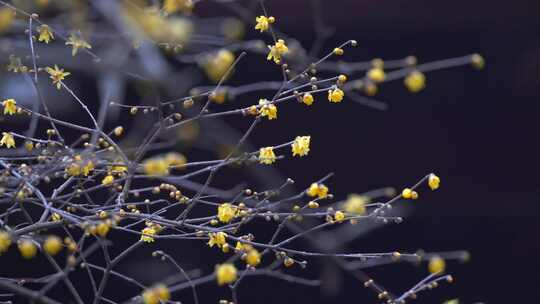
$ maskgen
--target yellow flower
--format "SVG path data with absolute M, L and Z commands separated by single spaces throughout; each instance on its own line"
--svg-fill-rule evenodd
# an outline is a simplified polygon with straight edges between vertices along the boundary
M 213 53 L 209 55 L 204 59 L 203 63 L 203 67 L 206 74 L 209 79 L 215 82 L 221 81 L 221 79 L 229 69 L 234 62 L 235 58 L 234 54 L 230 51 L 226 49 L 220 49 L 217 53 Z
M 248 252 L 250 250 L 254 248 L 250 245 L 252 244 L 244 243 L 237 241 L 235 248 L 238 251 Z
M 143 301 L 144 304 L 156 304 L 168 302 L 170 299 L 170 292 L 167 286 L 163 284 L 159 284 L 154 287 L 145 290 L 142 295 Z
M 265 164 L 269 165 L 275 162 L 276 158 L 276 156 L 274 152 L 273 151 L 273 147 L 264 147 L 260 149 L 259 154 L 259 161 L 261 164 Z
M 333 53 L 335 55 L 340 56 L 344 54 L 344 50 L 341 48 L 334 48 Z
M 143 169 L 146 175 L 155 175 L 159 176 L 168 175 L 169 173 L 169 165 L 167 161 L 165 159 L 161 158 L 152 158 L 144 161 L 143 165 Z
M 81 174 L 81 170 L 80 166 L 76 163 L 72 163 L 66 167 L 66 173 L 71 176 L 77 176 Z
M 51 220 L 54 222 L 58 222 L 62 220 L 62 216 L 61 215 L 57 213 L 53 213 L 51 217 Z
M 62 249 L 63 245 L 62 246 L 62 241 L 59 237 L 52 235 L 53 236 L 48 236 L 43 244 L 43 250 L 48 254 L 53 256 L 59 253 Z
M 237 208 L 229 203 L 222 203 L 224 204 L 220 204 L 218 208 L 218 212 L 217 216 L 219 220 L 223 223 L 227 223 L 229 222 L 236 216 L 237 212 Z
M 37 247 L 32 241 L 28 240 L 23 240 L 19 242 L 18 246 L 21 256 L 26 259 L 30 259 L 34 257 L 36 255 L 37 251 Z
M 110 224 L 106 222 L 102 222 L 96 226 L 96 232 L 99 236 L 104 237 L 106 236 L 110 229 Z
M 172 14 L 178 11 L 181 11 L 185 13 L 190 13 L 193 8 L 193 1 L 191 0 L 165 0 L 163 3 L 163 9 L 166 13 L 171 14 Z
M 422 72 L 418 71 L 414 71 L 405 77 L 404 82 L 405 86 L 407 87 L 409 91 L 415 93 L 420 91 L 425 88 L 425 76 Z
M 121 136 L 123 134 L 124 130 L 125 129 L 121 126 L 117 126 L 113 131 L 114 135 L 117 136 Z
M 223 232 L 219 231 L 221 232 L 213 233 L 208 233 L 209 239 L 208 243 L 209 247 L 213 247 L 215 245 L 220 248 L 225 244 L 226 244 L 226 240 L 227 234 Z
M 328 100 L 331 102 L 338 103 L 342 101 L 344 96 L 344 92 L 341 89 L 337 88 L 332 89 L 334 90 L 329 90 L 328 93 Z
M 404 189 L 403 189 L 402 193 L 402 197 L 405 199 L 411 199 L 412 197 L 412 190 L 410 188 L 406 188 Z
M 261 254 L 255 249 L 250 249 L 246 255 L 246 263 L 249 265 L 254 267 L 260 264 L 261 260 Z
M 13 148 L 15 147 L 15 143 L 14 138 L 12 134 L 6 132 L 2 132 L 2 137 L 0 140 L 0 147 L 4 145 L 8 148 Z
M 260 30 L 261 33 L 268 30 L 269 28 L 269 24 L 276 22 L 274 17 L 258 16 L 260 17 L 256 17 L 256 21 L 255 30 Z
M 276 106 L 265 99 L 260 99 L 259 102 L 260 107 L 261 105 L 260 112 L 261 116 L 266 116 L 269 120 L 276 119 L 277 117 L 277 108 Z
M 418 193 L 409 188 L 404 188 L 402 192 L 402 197 L 405 199 L 417 199 L 418 197 Z
M 479 69 L 483 69 L 485 65 L 485 61 L 483 57 L 479 54 L 473 54 L 471 57 L 471 63 L 474 68 Z
M 227 263 L 224 264 L 218 265 L 216 268 L 216 272 L 215 272 L 217 280 L 218 285 L 222 285 L 229 284 L 237 280 L 237 270 L 236 268 L 233 264 Z
M 345 218 L 345 214 L 341 211 L 336 211 L 334 215 L 334 217 L 335 221 L 340 222 L 342 222 Z
M 15 12 L 11 9 L 7 7 L 4 7 L 0 9 L 0 33 L 1 33 L 7 30 L 11 25 L 15 17 Z
M 368 201 L 367 197 L 356 194 L 350 194 L 347 199 L 343 205 L 344 210 L 348 213 L 359 215 L 361 215 L 365 213 L 366 209 L 365 205 Z
M 444 259 L 438 256 L 433 256 L 429 261 L 428 265 L 428 269 L 431 274 L 435 274 L 437 273 L 444 272 L 446 267 L 446 263 Z
M 267 46 L 270 50 L 268 56 L 267 55 L 267 60 L 274 60 L 275 63 L 278 64 L 281 62 L 281 56 L 289 52 L 289 50 L 285 43 L 283 39 L 279 39 L 273 46 Z
M 316 196 L 320 198 L 326 198 L 329 190 L 328 187 L 323 184 L 314 183 L 313 182 L 307 191 L 308 196 L 314 197 Z
M 294 156 L 298 155 L 299 156 L 303 156 L 307 155 L 310 150 L 310 136 L 297 136 L 295 140 L 291 146 L 293 155 Z
M 429 186 L 431 190 L 435 190 L 439 188 L 440 186 L 440 178 L 434 174 L 430 174 L 428 178 L 428 186 Z
M 67 76 L 71 74 L 72 73 L 66 72 L 65 73 L 63 69 L 59 69 L 57 65 L 56 66 L 55 64 L 54 69 L 50 67 L 47 67 L 46 70 L 53 82 L 53 84 L 56 84 L 57 89 L 61 89 L 61 83 L 65 78 Z
M 52 40 L 54 40 L 54 36 L 52 32 L 51 33 L 50 28 L 48 25 L 44 24 L 42 25 L 37 27 L 37 29 L 39 34 L 38 41 L 43 42 L 44 42 L 47 44 Z
M 314 100 L 314 97 L 309 93 L 305 93 L 302 98 L 302 102 L 307 105 L 309 106 L 313 104 Z
M 95 167 L 93 162 L 90 160 L 86 162 L 86 163 L 82 168 L 82 173 L 84 176 L 88 176 Z
M 9 248 L 11 244 L 11 238 L 8 232 L 4 231 L 0 231 L 0 254 L 7 251 Z
M 367 77 L 371 80 L 376 83 L 379 83 L 384 81 L 386 77 L 384 70 L 381 68 L 376 67 L 371 69 L 367 72 Z
M 4 108 L 4 112 L 2 113 L 12 115 L 16 113 L 17 109 L 16 102 L 14 99 L 7 99 L 3 101 L 2 104 Z
M 106 175 L 108 176 L 104 177 L 101 183 L 103 184 L 101 185 L 109 185 L 113 183 L 114 181 L 114 177 L 111 175 Z
M 76 55 L 79 49 L 90 49 L 92 48 L 90 44 L 82 38 L 80 34 L 78 35 L 72 33 L 68 39 L 65 44 L 67 45 L 71 45 L 72 47 L 72 56 Z
M 157 233 L 154 227 L 147 227 L 142 230 L 142 234 L 140 240 L 141 241 L 148 242 L 146 243 L 154 242 L 154 238 L 153 236 Z
M 183 154 L 175 152 L 170 152 L 165 155 L 165 161 L 168 165 L 169 166 L 178 169 L 182 168 L 186 163 L 187 162 L 186 158 Z

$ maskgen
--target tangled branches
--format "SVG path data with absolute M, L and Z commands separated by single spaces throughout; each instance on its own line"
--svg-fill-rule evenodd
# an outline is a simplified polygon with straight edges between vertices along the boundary
M 348 99 L 381 111 L 387 105 L 372 98 L 384 83 L 401 79 L 412 94 L 425 88 L 427 72 L 467 64 L 482 68 L 484 59 L 476 54 L 421 64 L 412 56 L 397 60 L 357 62 L 337 60 L 359 44 L 352 39 L 330 49 L 324 56 L 318 57 L 330 31 L 322 24 L 316 24 L 317 40 L 311 49 L 276 29 L 280 19 L 269 15 L 263 3 L 217 0 L 212 3 L 233 10 L 235 17 L 213 18 L 196 15 L 198 1 L 185 0 L 145 1 L 120 1 L 98 0 L 89 2 L 1 1 L 0 25 L 7 78 L 26 81 L 23 98 L 5 96 L 3 112 L 0 165 L 0 251 L 4 260 L 15 246 L 23 258 L 51 266 L 47 274 L 22 278 L 15 275 L 0 277 L 0 288 L 9 293 L 0 295 L 8 299 L 20 297 L 40 303 L 59 303 L 50 295 L 56 288 L 66 288 L 62 300 L 79 303 L 172 302 L 189 292 L 189 301 L 199 302 L 198 287 L 211 282 L 230 289 L 230 302 L 239 303 L 238 285 L 256 275 L 317 287 L 321 280 L 299 276 L 289 269 L 309 267 L 309 260 L 323 257 L 357 278 L 387 303 L 402 303 L 422 291 L 453 279 L 444 273 L 446 259 L 466 259 L 466 252 L 410 253 L 339 253 L 339 245 L 317 241 L 322 231 L 336 234 L 344 242 L 354 239 L 374 225 L 402 222 L 402 217 L 394 213 L 391 207 L 405 200 L 414 200 L 426 186 L 436 191 L 441 179 L 431 172 L 398 194 L 389 187 L 336 200 L 330 189 L 332 174 L 313 180 L 313 184 L 298 185 L 274 172 L 273 164 L 285 158 L 301 159 L 310 154 L 311 135 L 292 134 L 288 142 L 256 148 L 248 140 L 259 125 L 278 121 L 278 107 L 295 102 L 301 107 L 314 107 L 322 101 L 338 105 Z M 403 294 L 393 294 L 365 274 L 364 269 L 378 265 L 402 262 L 416 263 L 427 260 L 431 274 Z M 118 265 L 148 246 L 175 273 L 150 284 L 118 270 Z M 211 262 L 215 269 L 207 270 L 207 261 L 193 260 L 193 269 L 184 269 L 183 258 L 159 245 L 169 241 L 182 242 L 196 241 L 211 251 L 220 252 L 220 261 Z M 249 56 L 271 75 L 279 70 L 280 80 L 235 83 L 233 74 L 242 72 L 241 62 Z M 242 180 L 237 168 L 263 172 L 264 180 L 281 183 L 276 187 L 266 187 L 259 180 Z M 97 94 L 85 94 L 80 84 L 86 76 L 97 81 Z M 231 119 L 250 122 L 239 134 L 227 122 Z M 237 185 L 227 190 L 215 181 L 221 174 Z M 244 25 L 263 37 L 251 40 L 243 39 Z M 119 295 L 113 292 L 118 281 L 133 287 Z M 64 110 L 83 113 L 61 117 L 58 102 Z M 271 233 L 267 237 L 255 235 L 253 226 Z M 299 239 L 310 243 L 309 248 L 295 249 Z M 129 105 L 126 91 L 142 101 Z M 179 97 L 167 101 L 161 96 L 172 94 Z M 261 96 L 255 104 L 250 95 Z

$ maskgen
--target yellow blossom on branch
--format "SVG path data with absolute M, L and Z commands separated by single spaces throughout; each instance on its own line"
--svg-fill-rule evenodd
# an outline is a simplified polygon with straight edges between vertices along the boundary
M 221 232 L 213 233 L 209 233 L 209 239 L 208 243 L 209 247 L 213 247 L 215 245 L 220 248 L 225 244 L 226 244 L 226 240 L 227 234 L 223 232 L 219 231 Z
M 217 265 L 215 273 L 216 275 L 218 285 L 224 285 L 232 283 L 237 280 L 237 271 L 236 267 L 232 264 L 228 263 L 224 263 L 226 264 Z
M 280 64 L 282 55 L 284 55 L 289 52 L 289 50 L 285 43 L 286 42 L 282 39 L 278 39 L 278 41 L 272 46 L 269 45 L 268 47 L 270 51 L 267 57 L 267 60 L 273 60 L 276 64 Z
M 261 164 L 265 164 L 269 165 L 275 162 L 276 158 L 276 156 L 273 150 L 273 147 L 263 147 L 265 148 L 261 148 L 259 152 L 259 161 Z
M 16 102 L 14 99 L 7 99 L 2 102 L 4 109 L 3 113 L 6 114 L 12 115 L 16 113 L 17 109 Z
M 383 82 L 386 78 L 386 76 L 384 70 L 381 68 L 376 67 L 371 69 L 367 72 L 367 77 L 374 82 L 377 83 Z
M 71 45 L 72 47 L 72 56 L 76 55 L 80 49 L 90 49 L 92 48 L 90 44 L 85 40 L 82 38 L 80 34 L 76 34 L 72 33 L 68 39 L 65 44 L 67 45 Z
M 431 258 L 430 259 L 428 265 L 428 269 L 431 274 L 434 274 L 444 272 L 446 267 L 446 263 L 444 259 L 439 256 L 435 256 Z
M 272 103 L 271 103 L 266 99 L 259 99 L 259 104 L 261 107 L 259 113 L 260 111 L 261 116 L 264 116 L 268 118 L 268 120 L 272 120 L 277 118 L 277 107 Z
M 23 240 L 19 242 L 18 246 L 21 256 L 26 259 L 30 259 L 34 257 L 36 255 L 37 251 L 37 246 L 30 240 Z
M 368 201 L 367 197 L 356 194 L 350 194 L 347 199 L 343 205 L 344 210 L 348 213 L 359 215 L 363 215 L 365 213 L 366 209 L 365 205 L 366 205 Z
M 245 260 L 247 264 L 254 267 L 260 264 L 261 262 L 261 255 L 258 250 L 254 249 L 252 249 L 247 252 Z
M 271 17 L 262 16 L 258 16 L 257 18 L 256 16 L 256 21 L 255 30 L 259 30 L 261 33 L 268 30 L 269 28 L 269 24 L 273 23 L 275 22 L 275 18 L 271 16 Z
M 310 150 L 310 136 L 298 136 L 292 144 L 292 146 L 291 144 L 293 156 L 299 155 L 297 156 L 304 156 L 308 154 Z
M 440 186 L 440 179 L 437 175 L 433 174 L 430 174 L 428 178 L 428 186 L 429 186 L 431 190 L 435 190 L 439 188 Z
M 157 157 L 159 158 L 153 158 L 145 160 L 143 164 L 143 170 L 145 174 L 150 175 L 154 175 L 159 176 L 168 175 L 169 173 L 169 163 L 163 158 Z
M 13 136 L 11 133 L 3 132 L 2 133 L 2 137 L 0 140 L 0 147 L 5 145 L 8 148 L 14 148 L 15 146 L 15 141 Z
M 219 220 L 223 223 L 227 223 L 229 222 L 236 216 L 237 212 L 237 207 L 229 203 L 224 203 L 219 205 L 218 210 L 218 214 L 217 216 Z
M 154 227 L 147 227 L 142 230 L 142 234 L 140 240 L 141 241 L 149 243 L 154 242 L 154 237 L 156 234 L 157 233 Z
M 5 231 L 0 231 L 0 254 L 7 251 L 11 244 L 11 238 L 9 233 Z
M 209 55 L 203 59 L 202 66 L 208 78 L 214 82 L 218 82 L 225 74 L 229 69 L 235 60 L 235 55 L 230 51 L 226 49 L 222 49 L 217 52 Z
M 405 77 L 404 82 L 405 85 L 410 92 L 415 93 L 420 91 L 425 88 L 425 76 L 422 72 L 418 71 L 414 71 Z
M 53 236 L 48 236 L 43 244 L 43 250 L 48 254 L 53 256 L 57 254 L 62 250 L 63 246 L 62 241 L 59 237 L 52 235 Z
M 335 88 L 333 89 L 328 91 L 328 99 L 329 101 L 334 103 L 338 103 L 342 101 L 344 97 L 344 93 L 341 89 L 337 88 Z
M 305 104 L 309 106 L 313 104 L 314 100 L 314 97 L 309 93 L 305 93 L 302 98 L 302 102 Z
M 52 32 L 51 31 L 49 26 L 45 24 L 42 25 L 37 27 L 37 28 L 39 34 L 38 39 L 39 40 L 37 41 L 44 42 L 47 44 L 52 40 L 54 40 L 54 36 Z
M 57 89 L 61 89 L 61 83 L 65 78 L 67 76 L 71 74 L 70 72 L 64 72 L 64 69 L 59 69 L 57 65 L 55 65 L 54 68 L 48 67 L 47 66 L 46 71 L 50 76 L 50 77 L 55 85 L 56 85 Z
M 308 196 L 313 197 L 318 196 L 316 197 L 322 198 L 326 198 L 328 195 L 328 191 L 329 191 L 328 187 L 323 184 L 316 183 L 312 183 L 310 187 L 308 188 L 307 192 Z
M 159 284 L 149 289 L 147 289 L 143 292 L 142 296 L 143 302 L 145 304 L 154 304 L 165 303 L 169 301 L 171 297 L 170 292 L 167 286 L 163 284 Z

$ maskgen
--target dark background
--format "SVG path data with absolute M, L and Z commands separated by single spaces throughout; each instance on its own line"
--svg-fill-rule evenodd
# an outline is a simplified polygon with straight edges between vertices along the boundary
M 337 173 L 330 183 L 333 193 L 357 192 L 387 185 L 399 188 L 409 185 L 428 172 L 435 171 L 442 179 L 442 187 L 435 193 L 421 193 L 421 199 L 414 203 L 416 210 L 403 224 L 387 226 L 352 245 L 351 249 L 391 250 L 397 248 L 404 251 L 420 248 L 431 251 L 465 249 L 471 252 L 471 260 L 467 263 L 449 263 L 448 270 L 457 279 L 452 286 L 446 285 L 421 297 L 419 303 L 438 303 L 450 298 L 458 298 L 464 303 L 538 303 L 540 296 L 535 292 L 540 286 L 538 199 L 539 194 L 537 137 L 539 105 L 540 48 L 538 2 L 529 1 L 323 1 L 324 21 L 337 29 L 334 44 L 353 38 L 359 41 L 359 47 L 348 53 L 346 59 L 365 60 L 373 58 L 394 59 L 413 54 L 422 62 L 477 52 L 483 54 L 488 65 L 480 73 L 467 66 L 427 74 L 427 88 L 419 94 L 408 94 L 400 81 L 382 86 L 377 99 L 388 102 L 390 108 L 384 112 L 368 109 L 352 102 L 345 102 L 338 108 L 320 102 L 318 110 L 288 114 L 283 109 L 281 119 L 290 121 L 283 130 L 294 128 L 300 134 L 313 134 L 312 158 L 301 166 L 302 174 L 309 176 L 321 176 L 330 171 Z M 279 19 L 281 28 L 307 42 L 313 38 L 308 1 L 267 1 L 268 10 Z M 425 275 L 425 269 L 399 265 L 385 267 L 369 272 L 384 286 L 395 292 L 403 291 Z M 354 302 L 362 303 L 373 302 L 375 296 L 351 278 L 347 278 L 343 290 L 335 297 L 320 297 L 317 291 L 296 295 L 291 302 L 337 303 Z M 283 166 L 290 176 L 298 179 L 298 167 Z M 277 296 L 269 298 L 268 302 L 277 301 Z M 298 289 L 290 291 L 292 298 Z

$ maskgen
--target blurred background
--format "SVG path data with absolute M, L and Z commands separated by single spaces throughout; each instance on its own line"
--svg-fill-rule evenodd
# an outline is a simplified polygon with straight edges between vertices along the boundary
M 434 172 L 442 178 L 441 188 L 435 192 L 422 190 L 418 201 L 405 202 L 408 215 L 403 223 L 383 226 L 347 245 L 349 252 L 424 251 L 469 250 L 471 257 L 467 263 L 448 262 L 447 270 L 456 281 L 421 295 L 418 303 L 437 303 L 456 298 L 462 303 L 495 303 L 540 302 L 540 295 L 533 292 L 540 286 L 540 267 L 538 233 L 540 229 L 538 198 L 540 194 L 537 135 L 540 110 L 540 3 L 532 1 L 504 1 L 336 0 L 322 2 L 320 19 L 336 33 L 324 46 L 328 51 L 345 40 L 356 39 L 359 47 L 347 51 L 343 59 L 351 61 L 366 61 L 375 58 L 400 59 L 412 54 L 418 58 L 419 63 L 477 53 L 484 55 L 486 66 L 481 72 L 467 66 L 427 73 L 426 89 L 417 94 L 410 94 L 399 80 L 381 85 L 376 99 L 387 103 L 388 109 L 384 111 L 368 108 L 348 100 L 337 106 L 324 102 L 308 109 L 294 105 L 280 107 L 279 123 L 264 123 L 253 135 L 253 146 L 285 142 L 293 135 L 312 134 L 312 149 L 307 159 L 281 161 L 275 166 L 286 176 L 295 179 L 298 185 L 306 185 L 330 172 L 336 173 L 327 183 L 338 199 L 344 199 L 348 193 L 358 193 L 389 186 L 398 189 L 409 186 L 429 172 Z M 322 288 L 310 288 L 262 279 L 247 280 L 239 287 L 240 303 L 377 303 L 376 295 L 348 274 L 330 271 L 324 261 L 314 261 L 305 273 L 312 277 L 322 277 L 325 281 Z M 296 38 L 307 48 L 314 40 L 315 15 L 309 0 L 266 0 L 268 14 L 278 17 L 280 30 Z M 374 280 L 395 293 L 405 292 L 428 274 L 425 265 L 398 264 L 373 268 L 367 271 Z M 253 78 L 280 79 L 279 69 L 261 76 L 258 66 L 262 61 L 262 56 L 254 62 L 247 59 L 238 66 L 230 83 L 245 83 Z M 139 272 L 139 276 L 153 277 L 146 269 L 160 270 L 157 264 L 139 264 L 145 254 L 139 253 L 131 262 L 120 266 L 122 271 Z M 203 16 L 222 16 L 234 13 L 224 6 L 202 0 L 194 12 Z M 209 258 L 202 246 L 191 247 L 189 242 L 179 247 L 171 243 L 170 248 L 193 258 Z M 202 287 L 202 303 L 214 303 L 219 296 L 228 297 L 228 290 Z M 76 89 L 90 100 L 97 100 L 94 81 L 83 80 Z M 253 31 L 247 30 L 248 38 L 261 38 Z M 241 132 L 248 125 L 232 123 Z M 89 107 L 97 109 L 97 101 Z M 124 293 L 121 288 L 111 292 Z

